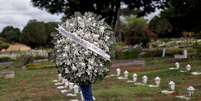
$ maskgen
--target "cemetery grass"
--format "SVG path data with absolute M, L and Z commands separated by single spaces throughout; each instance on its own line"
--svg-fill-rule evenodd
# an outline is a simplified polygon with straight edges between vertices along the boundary
M 149 78 L 149 84 L 153 84 L 153 79 L 157 76 L 161 77 L 161 88 L 151 88 L 144 86 L 136 86 L 131 83 L 128 83 L 124 80 L 117 80 L 116 77 L 107 78 L 102 81 L 97 81 L 93 88 L 95 97 L 96 97 L 97 101 L 183 101 L 183 100 L 175 98 L 174 95 L 186 95 L 186 89 L 189 85 L 193 85 L 196 89 L 196 92 L 191 101 L 201 101 L 201 76 L 192 76 L 187 73 L 181 73 L 178 71 L 172 71 L 168 70 L 169 67 L 173 67 L 175 61 L 169 58 L 146 58 L 146 64 L 144 72 L 137 72 L 139 76 L 139 80 L 141 81 L 141 77 L 146 74 Z M 68 101 L 73 98 L 66 97 L 62 94 L 56 88 L 52 82 L 52 80 L 57 78 L 57 69 L 55 68 L 44 69 L 30 70 L 24 70 L 17 68 L 13 67 L 9 69 L 16 71 L 16 77 L 13 79 L 4 79 L 0 78 L 0 101 Z M 176 85 L 176 93 L 173 95 L 164 95 L 159 92 L 163 89 L 168 89 L 168 82 L 171 80 L 175 81 Z M 194 71 L 201 71 L 201 60 L 188 60 L 180 63 L 183 68 L 187 63 L 191 63 Z M 129 78 L 131 79 L 132 74 L 130 73 Z M 130 71 L 131 73 L 135 71 Z

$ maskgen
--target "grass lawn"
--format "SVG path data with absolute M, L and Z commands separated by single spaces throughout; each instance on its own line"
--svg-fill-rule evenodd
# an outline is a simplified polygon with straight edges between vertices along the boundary
M 157 76 L 161 77 L 161 88 L 151 88 L 144 86 L 136 86 L 131 83 L 127 83 L 123 80 L 118 80 L 114 77 L 115 78 L 107 78 L 102 81 L 98 81 L 94 86 L 94 94 L 97 100 L 98 101 L 184 101 L 174 97 L 173 95 L 164 95 L 160 93 L 161 89 L 167 89 L 169 80 L 172 80 L 176 82 L 176 91 L 175 95 L 182 95 L 186 94 L 186 89 L 189 85 L 193 85 L 196 89 L 196 92 L 191 101 L 201 101 L 201 76 L 193 76 L 187 73 L 181 73 L 178 71 L 171 71 L 166 68 L 174 66 L 174 61 L 169 58 L 147 58 L 146 61 L 145 72 L 138 72 L 140 81 L 143 75 L 147 75 L 149 78 L 149 83 L 154 83 L 153 79 Z M 71 98 L 66 97 L 59 92 L 51 81 L 56 78 L 57 72 L 56 68 L 44 69 L 28 70 L 24 70 L 17 68 L 12 68 L 16 73 L 16 77 L 13 79 L 4 79 L 0 78 L 0 101 L 67 101 Z M 188 63 L 192 63 L 193 71 L 201 71 L 201 60 L 189 60 L 181 63 L 183 67 Z M 131 78 L 131 73 L 129 77 Z

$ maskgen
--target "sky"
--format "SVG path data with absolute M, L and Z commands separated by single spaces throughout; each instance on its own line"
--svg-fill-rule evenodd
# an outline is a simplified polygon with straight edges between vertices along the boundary
M 29 20 L 34 19 L 41 21 L 49 22 L 50 21 L 60 21 L 62 15 L 54 15 L 50 14 L 44 10 L 38 9 L 40 8 L 33 7 L 30 0 L 0 0 L 0 33 L 4 27 L 10 25 L 14 26 L 15 27 L 20 28 L 22 31 L 22 28 L 26 25 Z M 160 13 L 160 12 L 158 9 L 157 11 L 153 13 L 146 17 L 144 18 L 149 19 L 150 19 L 154 16 Z
M 47 12 L 44 10 L 39 9 L 35 7 L 33 7 L 30 1 L 31 0 L 0 0 L 0 32 L 1 32 L 4 27 L 10 25 L 17 27 L 21 29 L 26 25 L 28 21 L 32 19 L 36 19 L 40 21 L 46 21 L 44 22 L 53 21 L 60 21 L 61 15 L 52 15 Z

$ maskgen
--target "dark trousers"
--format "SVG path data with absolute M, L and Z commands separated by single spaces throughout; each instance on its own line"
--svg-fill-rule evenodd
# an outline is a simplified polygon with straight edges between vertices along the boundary
M 87 85 L 80 85 L 81 90 L 83 94 L 85 101 L 95 101 L 93 99 L 92 88 L 91 84 Z

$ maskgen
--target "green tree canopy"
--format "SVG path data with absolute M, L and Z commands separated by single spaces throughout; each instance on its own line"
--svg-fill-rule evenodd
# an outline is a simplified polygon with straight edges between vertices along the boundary
M 44 47 L 49 46 L 50 41 L 51 39 L 50 34 L 51 32 L 55 32 L 55 28 L 57 25 L 57 23 L 55 22 L 50 22 L 46 23 L 34 20 L 30 20 L 24 28 L 22 34 L 20 38 L 21 42 L 22 42 L 30 46 L 34 47 L 38 47 L 42 46 Z
M 57 32 L 56 29 L 58 25 L 58 23 L 56 22 L 50 22 L 46 23 L 46 33 L 48 36 L 48 41 L 47 39 L 48 44 L 47 42 L 48 47 L 52 47 L 53 45 L 52 44 L 52 40 L 53 38 L 51 34 L 53 34 L 53 32 Z
M 31 0 L 34 6 L 43 9 L 43 8 L 47 10 L 48 12 L 53 13 L 62 13 L 66 16 L 64 17 L 68 17 L 74 14 L 74 12 L 76 12 L 78 11 L 82 13 L 90 11 L 96 13 L 100 15 L 102 15 L 102 17 L 106 19 L 106 20 L 109 24 L 114 26 L 116 23 L 116 21 L 119 9 L 120 9 L 121 5 L 122 2 L 127 5 L 127 8 L 130 9 L 136 10 L 138 11 L 137 15 L 142 16 L 150 13 L 155 11 L 156 8 L 163 8 L 166 4 L 165 5 L 165 0 Z
M 8 26 L 4 28 L 1 33 L 0 36 L 4 38 L 9 42 L 18 42 L 19 41 L 19 37 L 21 33 L 19 28 L 16 28 L 12 26 Z
M 145 31 L 147 30 L 148 26 L 147 21 L 142 18 L 132 17 L 130 18 L 128 18 L 128 22 L 125 26 L 124 32 L 125 36 L 125 40 L 127 44 L 132 45 L 133 45 L 137 44 L 142 43 L 145 47 L 148 41 L 149 43 L 149 38 L 146 33 Z
M 159 37 L 166 37 L 175 36 L 170 34 L 170 33 L 172 30 L 172 26 L 167 19 L 159 17 L 160 16 L 155 16 L 149 23 L 149 27 L 153 32 L 158 34 Z
M 163 11 L 162 11 L 160 16 L 163 18 L 167 19 L 173 27 L 173 32 L 176 33 L 180 33 L 184 31 L 191 32 L 200 32 L 201 30 L 201 22 L 200 17 L 201 19 L 201 14 L 199 14 L 201 11 L 201 0 L 166 0 L 169 5 L 169 7 Z

